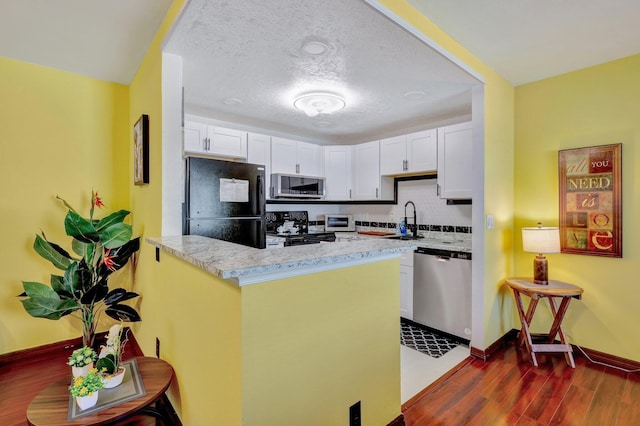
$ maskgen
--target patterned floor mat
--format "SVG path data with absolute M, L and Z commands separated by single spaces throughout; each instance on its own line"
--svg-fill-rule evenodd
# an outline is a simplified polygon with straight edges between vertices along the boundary
M 461 343 L 448 338 L 414 326 L 403 321 L 401 323 L 401 344 L 410 348 L 414 349 L 434 358 L 439 358 Z

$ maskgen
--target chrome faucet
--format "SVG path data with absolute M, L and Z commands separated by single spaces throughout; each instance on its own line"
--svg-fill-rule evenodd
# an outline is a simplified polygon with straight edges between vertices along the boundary
M 404 210 L 404 219 L 406 227 L 412 230 L 412 234 L 414 238 L 417 238 L 417 232 L 418 228 L 417 221 L 416 207 L 414 203 L 411 201 L 409 201 L 405 203 Z M 410 203 L 413 207 L 413 226 L 410 228 L 409 227 L 407 216 L 407 207 Z

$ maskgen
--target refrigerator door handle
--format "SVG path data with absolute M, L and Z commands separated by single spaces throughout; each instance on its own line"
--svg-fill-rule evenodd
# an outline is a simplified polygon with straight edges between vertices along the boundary
M 259 201 L 263 199 L 264 199 L 264 189 L 263 180 L 261 175 L 258 175 L 257 178 L 256 193 L 257 191 L 257 198 Z M 263 214 L 262 209 L 262 203 L 258 202 L 257 212 L 258 216 Z

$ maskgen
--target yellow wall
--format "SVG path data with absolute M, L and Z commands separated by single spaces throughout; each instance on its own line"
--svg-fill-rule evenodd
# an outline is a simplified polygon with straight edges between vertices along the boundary
M 175 0 L 169 10 L 141 64 L 130 86 L 130 108 L 128 128 L 131 138 L 133 125 L 143 113 L 149 116 L 149 167 L 150 173 L 149 184 L 135 187 L 131 179 L 128 183 L 131 197 L 130 202 L 133 218 L 134 231 L 146 237 L 161 235 L 162 188 L 162 73 L 162 64 L 161 43 L 184 5 L 185 0 Z M 142 242 L 139 262 L 136 274 L 136 289 L 140 294 L 152 295 L 154 291 L 152 268 L 154 264 L 154 249 L 149 244 Z M 152 354 L 155 350 L 155 337 L 163 333 L 161 326 L 155 322 L 146 320 L 144 305 L 141 312 L 143 321 L 134 327 L 137 340 L 145 353 Z M 153 306 L 154 300 L 150 299 L 147 303 Z M 128 157 L 132 160 L 132 146 Z
M 636 327 L 640 289 L 638 274 L 640 262 L 640 199 L 637 192 L 640 187 L 640 152 L 638 145 L 640 134 L 640 55 L 638 55 L 518 87 L 516 91 L 515 221 L 516 229 L 543 221 L 544 225 L 557 226 L 559 211 L 557 150 L 622 142 L 623 204 L 623 258 L 619 259 L 567 254 L 547 255 L 550 265 L 550 277 L 581 285 L 585 291 L 583 302 L 573 302 L 565 321 L 566 330 L 573 337 L 572 342 L 596 350 L 634 360 L 640 361 L 640 343 Z M 515 238 L 516 272 L 520 275 L 531 275 L 532 256 L 521 251 L 521 236 L 518 231 Z
M 129 181 L 128 152 L 128 89 L 124 86 L 0 57 L 0 233 L 2 237 L 0 279 L 0 354 L 80 336 L 82 332 L 80 321 L 69 317 L 54 321 L 30 317 L 15 296 L 22 292 L 21 280 L 49 282 L 49 275 L 58 271 L 32 250 L 34 235 L 44 230 L 48 238 L 70 250 L 70 239 L 65 236 L 63 222 L 67 210 L 54 197 L 59 194 L 82 213 L 87 214 L 92 189 L 99 191 L 109 211 L 128 207 L 128 187 L 122 183 Z
M 173 366 L 176 376 L 169 392 L 169 397 L 184 425 L 241 425 L 241 320 L 240 287 L 224 280 L 219 279 L 194 266 L 162 251 L 159 263 L 154 260 L 150 267 L 150 284 L 143 294 L 143 326 L 152 325 L 154 336 L 160 340 L 160 356 Z M 153 350 L 145 351 L 147 355 L 153 355 Z M 145 335 L 149 333 L 148 328 L 143 328 Z
M 484 314 L 484 344 L 483 349 L 516 325 L 511 314 L 513 304 L 510 295 L 502 290 L 501 281 L 513 274 L 513 250 L 512 252 L 514 174 L 513 170 L 514 154 L 514 87 L 416 10 L 404 0 L 380 0 L 381 3 L 483 77 L 485 81 L 485 103 L 484 166 L 485 170 L 484 191 L 484 205 L 475 201 L 472 209 L 482 209 L 483 215 L 490 214 L 495 216 L 495 230 L 485 230 L 484 241 Z M 478 230 L 474 228 L 474 235 L 478 235 Z
M 399 292 L 399 260 L 392 260 L 242 287 L 242 312 L 243 416 L 244 424 L 262 426 L 292 424 L 312 426 L 348 424 L 349 406 L 361 400 L 363 425 L 386 425 L 400 414 Z

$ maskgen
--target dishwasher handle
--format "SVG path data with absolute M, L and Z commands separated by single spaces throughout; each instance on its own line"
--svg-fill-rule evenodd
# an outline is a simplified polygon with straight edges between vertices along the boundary
M 445 263 L 450 262 L 451 258 L 446 256 L 436 255 L 435 258 L 435 260 L 439 262 L 443 262 Z

